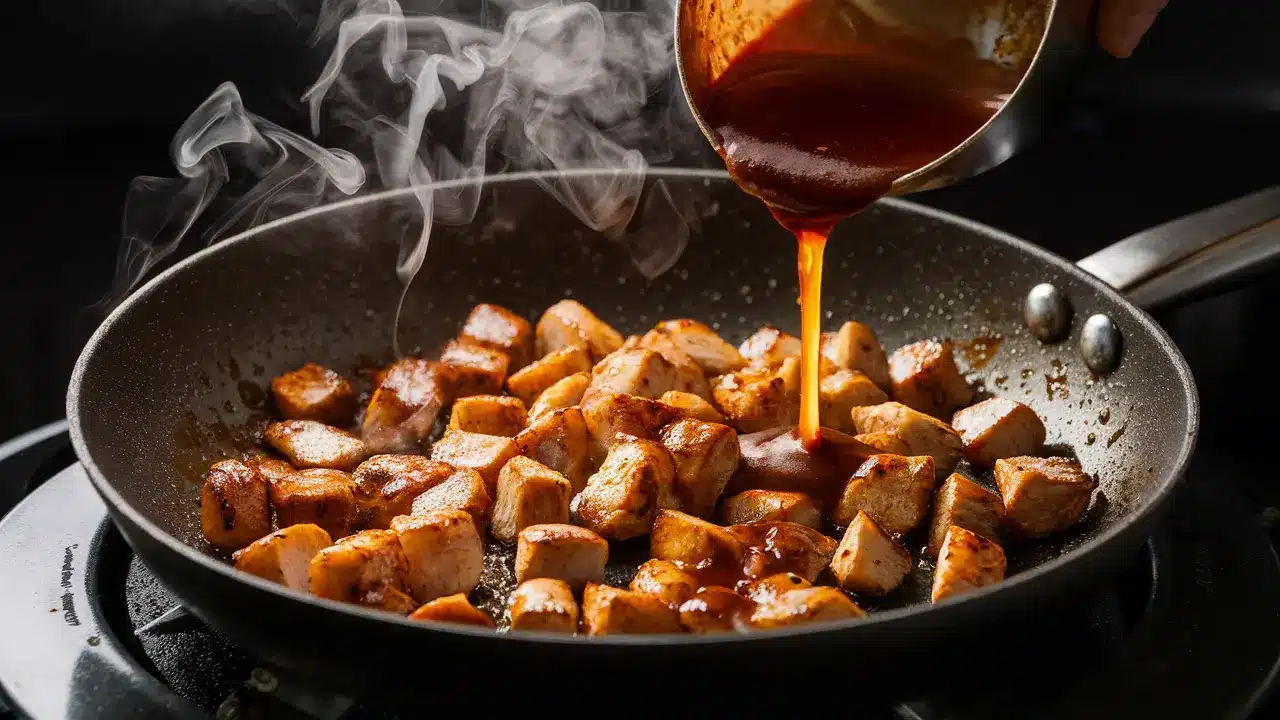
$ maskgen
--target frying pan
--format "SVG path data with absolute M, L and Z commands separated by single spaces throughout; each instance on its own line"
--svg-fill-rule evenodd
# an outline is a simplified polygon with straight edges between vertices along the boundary
M 961 218 L 898 200 L 882 202 L 840 226 L 828 246 L 823 300 L 829 329 L 850 318 L 870 323 L 889 349 L 927 336 L 958 340 L 961 363 L 985 392 L 1027 402 L 1046 421 L 1049 446 L 1074 455 L 1100 480 L 1100 492 L 1083 524 L 1051 542 L 1012 551 L 1013 575 L 999 585 L 932 607 L 926 601 L 927 573 L 868 619 L 738 636 L 629 636 L 584 639 L 417 623 L 376 611 L 306 596 L 236 571 L 206 550 L 198 527 L 199 483 L 210 462 L 254 448 L 267 411 L 264 388 L 273 376 L 311 360 L 349 373 L 392 358 L 392 324 L 402 289 L 395 272 L 400 240 L 417 233 L 414 193 L 397 191 L 352 199 L 270 223 L 197 253 L 154 278 L 115 309 L 84 347 L 69 388 L 68 411 L 74 447 L 121 533 L 153 574 L 196 615 L 261 660 L 345 691 L 397 703 L 437 702 L 436 687 L 457 694 L 552 686 L 581 698 L 582 684 L 636 694 L 660 687 L 663 698 L 707 688 L 708 671 L 766 672 L 770 681 L 812 683 L 813 667 L 838 667 L 849 691 L 861 698 L 906 693 L 976 668 L 991 675 L 1021 664 L 1027 644 L 1051 642 L 1082 595 L 1131 560 L 1169 499 L 1194 447 L 1199 413 L 1195 382 L 1173 343 L 1147 314 L 1097 277 L 1031 244 Z M 481 191 L 478 214 L 466 227 L 435 227 L 424 268 L 407 291 L 398 333 L 403 351 L 433 352 L 449 339 L 475 302 L 499 303 L 531 317 L 565 296 L 574 296 L 625 333 L 643 331 L 665 317 L 699 318 L 736 342 L 766 322 L 795 332 L 798 319 L 794 240 L 720 171 L 664 170 L 650 172 L 633 228 L 607 237 L 589 231 L 552 196 L 579 182 L 609 182 L 609 171 L 515 174 L 435 186 L 437 192 Z M 1182 295 L 1237 268 L 1249 253 L 1268 253 L 1255 228 L 1278 207 L 1274 190 L 1131 239 L 1091 259 L 1096 271 L 1116 270 L 1152 304 Z M 1069 337 L 1058 344 L 1041 344 L 1023 324 L 1024 297 L 1041 282 L 1053 282 L 1075 308 Z M 1113 374 L 1095 379 L 1081 361 L 1077 344 L 1086 316 L 1107 314 L 1123 333 L 1123 358 Z M 995 354 L 963 353 L 972 338 L 1000 338 Z M 511 580 L 499 563 L 487 570 L 483 594 Z M 667 253 L 687 243 L 679 261 L 651 280 Z M 1236 236 L 1222 257 L 1212 257 L 1221 230 Z M 609 578 L 622 583 L 627 569 L 613 564 Z M 1175 259 L 1182 270 L 1159 273 Z

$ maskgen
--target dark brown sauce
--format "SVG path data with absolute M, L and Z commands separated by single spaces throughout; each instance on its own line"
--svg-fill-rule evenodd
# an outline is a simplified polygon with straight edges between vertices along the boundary
M 822 427 L 819 442 L 810 449 L 806 448 L 795 428 L 778 428 L 740 436 L 740 463 L 724 494 L 728 496 L 752 489 L 803 492 L 810 495 L 824 509 L 829 510 L 837 499 L 845 484 L 866 458 L 880 451 L 843 433 Z

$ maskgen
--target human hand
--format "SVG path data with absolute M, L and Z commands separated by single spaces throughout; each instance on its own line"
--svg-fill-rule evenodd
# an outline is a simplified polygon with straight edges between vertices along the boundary
M 1103 48 L 1112 55 L 1121 58 L 1128 58 L 1169 0 L 1101 0 L 1098 22 L 1098 39 Z

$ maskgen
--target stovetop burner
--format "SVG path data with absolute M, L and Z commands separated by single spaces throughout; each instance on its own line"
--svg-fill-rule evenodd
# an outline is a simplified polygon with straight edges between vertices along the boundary
M 8 588 L 0 594 L 0 683 L 14 714 L 39 718 L 97 717 L 323 718 L 333 720 L 395 717 L 383 709 L 325 692 L 264 667 L 195 618 L 173 610 L 175 603 L 115 530 L 80 466 L 69 460 L 66 437 L 53 426 L 0 449 L 0 501 L 26 490 L 26 498 L 0 525 L 0 574 Z M 995 677 L 988 687 L 908 702 L 892 708 L 857 708 L 858 717 L 933 720 L 975 718 L 1193 717 L 1202 718 L 1261 716 L 1280 660 L 1280 567 L 1266 534 L 1232 487 L 1214 480 L 1231 468 L 1200 453 L 1170 518 L 1125 572 L 1079 609 L 1089 620 L 1076 648 L 1046 647 L 1044 657 L 1027 657 L 1027 678 Z M 831 678 L 815 677 L 814 692 L 806 692 L 805 706 L 817 709 L 840 671 L 832 667 Z M 441 693 L 441 707 L 462 706 L 463 699 Z

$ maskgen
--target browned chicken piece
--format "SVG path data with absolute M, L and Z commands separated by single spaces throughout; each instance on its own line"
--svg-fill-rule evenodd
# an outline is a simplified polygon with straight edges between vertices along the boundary
M 897 402 L 887 402 L 879 405 L 853 408 L 852 415 L 857 433 L 893 432 L 905 445 L 909 455 L 928 455 L 934 459 L 935 472 L 940 479 L 951 473 L 962 458 L 963 443 L 958 433 L 948 425 L 929 415 L 915 410 Z
M 471 515 L 478 532 L 483 536 L 489 525 L 491 510 L 491 500 L 483 479 L 475 470 L 464 468 L 455 471 L 444 481 L 418 496 L 412 502 L 410 514 L 421 515 L 440 510 L 461 510 Z
M 570 375 L 558 381 L 538 395 L 537 399 L 529 409 L 528 416 L 529 421 L 536 420 L 550 412 L 579 404 L 591 381 L 591 373 L 585 371 Z
M 650 554 L 653 558 L 670 561 L 686 567 L 696 567 L 734 578 L 741 573 L 743 559 L 746 549 L 742 541 L 725 528 L 683 512 L 662 509 L 655 520 L 650 538 Z
M 513 593 L 509 604 L 511 629 L 518 631 L 535 631 L 568 634 L 576 633 L 579 621 L 579 606 L 569 585 L 561 580 L 550 578 L 536 578 L 521 583 Z
M 657 597 L 600 584 L 588 583 L 584 591 L 582 607 L 582 629 L 588 636 L 601 636 L 613 634 L 650 634 L 682 632 L 679 613 Z
M 325 469 L 307 469 L 278 480 L 270 486 L 269 493 L 271 504 L 275 511 L 278 525 L 283 528 L 301 524 L 316 524 L 335 538 L 349 535 L 358 517 L 354 483 L 350 474 L 341 471 Z
M 419 604 L 408 594 L 394 587 L 387 586 L 370 592 L 366 594 L 361 604 L 366 606 L 391 612 L 400 615 L 409 615 Z
M 713 423 L 725 424 L 725 419 L 715 408 L 711 403 L 695 394 L 673 390 L 665 393 L 659 398 L 660 402 L 676 409 L 681 415 L 706 422 Z
M 671 455 L 675 469 L 674 491 L 679 503 L 679 509 L 696 516 L 706 518 L 714 512 L 715 506 L 729 480 L 737 468 L 739 460 L 739 446 L 737 434 L 729 426 L 692 419 L 681 419 L 663 428 L 659 435 L 661 444 Z
M 1093 491 L 1097 485 L 1096 480 L 1084 472 L 1078 462 L 1067 458 L 1014 457 L 995 461 L 995 479 L 1003 500 L 1005 524 L 1021 535 L 1028 537 L 1041 537 L 1066 529 L 1079 521 L 1088 507 Z
M 534 460 L 517 455 L 507 462 L 500 472 L 493 509 L 491 533 L 497 539 L 508 542 L 515 541 L 520 531 L 532 525 L 568 523 L 569 517 L 569 504 L 572 494 L 572 486 L 561 474 Z
M 868 459 L 854 474 L 845 488 L 833 516 L 833 521 L 840 525 L 849 525 L 860 511 L 866 511 L 887 533 L 901 535 L 918 526 L 926 518 L 935 483 L 935 476 L 932 457 L 924 456 L 875 455 Z
M 825 377 L 820 381 L 819 409 L 821 425 L 844 432 L 852 432 L 854 428 L 851 412 L 854 407 L 878 405 L 888 400 L 888 396 L 867 376 L 858 372 L 840 369 Z
M 543 314 L 536 324 L 536 349 L 540 356 L 568 347 L 576 347 L 588 352 L 593 363 L 598 362 L 621 346 L 624 340 L 618 332 L 577 301 L 567 299 L 550 306 Z
M 792 590 L 810 588 L 813 584 L 794 573 L 787 572 L 772 575 L 749 582 L 742 590 L 742 594 L 758 603 L 770 602 L 782 594 Z
M 773 428 L 795 426 L 799 417 L 799 362 L 794 358 L 788 358 L 776 367 L 749 367 L 714 378 L 711 389 L 713 400 L 730 425 L 745 433 L 757 432 Z
M 490 304 L 478 304 L 471 311 L 467 317 L 459 334 L 459 338 L 487 347 L 504 352 L 510 359 L 510 369 L 515 370 L 524 367 L 533 359 L 533 333 L 529 322 L 524 318 L 501 306 Z
M 1001 547 L 992 541 L 958 526 L 951 526 L 945 536 L 933 578 L 932 603 L 1002 581 L 1006 571 L 1006 557 Z
M 613 445 L 598 471 L 589 478 L 585 488 L 573 500 L 573 509 L 584 525 L 607 539 L 622 540 L 648 534 L 658 509 L 678 507 L 679 500 L 674 492 L 675 468 L 670 454 L 660 445 L 652 441 L 633 439 Z
M 235 552 L 233 558 L 237 569 L 302 592 L 308 591 L 308 573 L 310 560 L 322 549 L 332 544 L 332 538 L 325 530 L 314 524 L 300 524 L 278 530 Z
M 787 357 L 799 357 L 801 353 L 801 340 L 770 325 L 764 325 L 742 343 L 738 349 L 742 357 L 753 365 L 764 367 L 776 365 Z
M 266 428 L 265 437 L 268 444 L 287 458 L 288 462 L 299 469 L 324 468 L 351 471 L 370 455 L 369 447 L 359 438 L 341 429 L 310 420 L 290 420 L 271 424 Z
M 449 430 L 431 447 L 431 458 L 451 465 L 456 468 L 469 468 L 477 471 L 485 481 L 490 497 L 495 497 L 498 478 L 502 467 L 513 457 L 519 455 L 519 450 L 513 438 L 481 434 L 459 430 Z
M 438 598 L 420 606 L 408 616 L 410 620 L 437 622 L 468 625 L 491 628 L 496 628 L 496 623 L 488 615 L 473 606 L 464 594 L 460 593 L 454 595 Z
M 464 340 L 455 339 L 447 343 L 440 357 L 449 396 L 454 399 L 476 395 L 490 395 L 500 393 L 507 376 L 510 360 L 504 352 Z
M 581 408 L 590 439 L 589 458 L 592 462 L 599 463 L 615 444 L 631 439 L 656 439 L 661 428 L 679 419 L 679 411 L 656 400 L 625 394 L 607 394 L 594 398 Z
M 516 578 L 519 583 L 534 578 L 552 578 L 563 580 L 576 590 L 588 582 L 602 582 L 609 551 L 608 543 L 597 534 L 585 528 L 567 524 L 550 524 L 527 527 L 518 535 L 515 568 Z
M 353 475 L 360 521 L 366 528 L 386 528 L 394 517 L 409 513 L 416 498 L 442 483 L 454 473 L 454 467 L 419 455 L 377 455 L 360 464 Z
M 237 549 L 246 546 L 271 532 L 271 520 L 267 481 L 257 469 L 237 460 L 226 460 L 213 464 L 204 483 L 201 496 L 201 524 L 204 537 L 213 546 L 225 549 Z
M 622 344 L 622 350 L 651 350 L 662 356 L 672 365 L 671 389 L 704 398 L 711 398 L 711 386 L 707 384 L 707 377 L 700 366 L 666 334 L 656 330 L 651 330 L 642 336 L 633 335 Z
M 943 483 L 935 496 L 927 550 L 930 557 L 936 558 L 941 549 L 947 530 L 952 526 L 959 526 L 990 539 L 998 540 L 998 530 L 1004 509 L 1001 496 L 957 473 L 953 473 Z
M 908 447 L 895 432 L 872 432 L 853 436 L 855 439 L 868 445 L 885 454 L 910 455 L 911 453 Z
M 609 355 L 593 367 L 591 383 L 583 397 L 584 404 L 589 404 L 594 397 L 618 393 L 656 399 L 669 390 L 675 389 L 676 367 L 659 353 L 645 348 L 623 348 Z
M 850 321 L 843 324 L 837 333 L 823 333 L 821 346 L 823 356 L 842 368 L 863 373 L 883 390 L 888 391 L 891 387 L 889 364 L 883 348 L 871 328 L 861 323 Z
M 733 525 L 746 524 L 761 521 L 785 521 L 797 523 L 815 529 L 820 529 L 822 521 L 821 513 L 811 498 L 806 493 L 764 490 L 749 490 L 725 499 L 722 510 L 726 524 Z
M 373 453 L 401 453 L 418 451 L 428 438 L 439 412 L 449 400 L 444 373 L 438 364 L 415 358 L 403 358 L 386 369 L 372 395 L 362 423 L 362 436 Z
M 785 572 L 794 573 L 811 582 L 815 582 L 821 573 L 830 564 L 837 546 L 837 541 L 809 527 L 785 521 L 774 521 L 731 526 L 726 529 L 746 546 L 743 563 L 743 572 L 748 579 L 758 579 Z
M 584 489 L 589 473 L 589 438 L 586 423 L 581 409 L 575 406 L 553 411 L 533 419 L 531 423 L 514 438 L 521 455 L 537 461 L 558 472 L 569 481 L 575 494 Z
M 470 593 L 479 582 L 484 562 L 484 545 L 470 514 L 460 510 L 441 510 L 418 515 L 395 517 L 391 523 L 391 528 L 397 535 L 407 561 L 406 585 L 414 598 L 420 603 L 456 593 Z
M 382 606 L 386 600 L 383 591 L 388 587 L 404 592 L 407 562 L 396 533 L 390 530 L 367 530 L 340 539 L 334 544 L 319 551 L 311 560 L 308 571 L 310 592 L 319 597 L 352 603 Z
M 683 570 L 673 562 L 660 559 L 650 559 L 640 566 L 630 584 L 630 590 L 659 598 L 674 609 L 678 609 L 683 602 L 693 596 L 700 586 L 696 578 Z
M 681 624 L 687 632 L 702 633 L 732 632 L 745 629 L 751 615 L 755 608 L 755 602 L 724 587 L 710 586 L 701 589 L 679 606 Z
M 911 570 L 912 562 L 909 552 L 888 535 L 867 513 L 860 511 L 849 525 L 832 559 L 831 567 L 841 587 L 847 590 L 872 595 L 883 595 L 891 592 L 899 586 Z
M 527 413 L 523 402 L 516 397 L 493 395 L 475 395 L 457 399 L 453 405 L 448 428 L 496 436 L 513 437 L 521 431 L 527 423 Z
M 783 627 L 800 624 L 863 618 L 867 614 L 836 587 L 821 586 L 788 591 L 767 602 L 758 605 L 749 620 L 751 627 L 763 629 Z
M 591 370 L 591 360 L 589 354 L 583 349 L 570 346 L 549 353 L 514 373 L 507 379 L 507 387 L 509 392 L 523 401 L 528 407 L 545 391 L 563 379 L 573 375 Z
M 950 425 L 960 434 L 964 444 L 964 453 L 969 462 L 979 466 L 991 466 L 999 459 L 1020 456 L 1031 456 L 1040 453 L 1046 438 L 1046 429 L 1040 418 L 1030 407 L 1015 401 L 1003 398 L 992 398 L 955 412 Z
M 923 340 L 897 349 L 888 359 L 894 399 L 902 404 L 938 418 L 946 419 L 957 409 L 963 407 L 972 401 L 974 392 L 961 374 L 955 362 L 950 341 Z
M 336 426 L 347 425 L 352 421 L 356 408 L 356 395 L 348 381 L 336 372 L 314 363 L 308 363 L 300 368 L 274 378 L 271 383 L 271 390 L 276 406 L 284 418 L 294 420 L 311 420 Z
M 246 460 L 245 464 L 257 470 L 266 480 L 270 484 L 281 478 L 297 473 L 297 469 L 285 461 L 263 455 Z
M 723 374 L 739 369 L 746 364 L 746 360 L 739 351 L 703 323 L 687 319 L 676 319 L 661 322 L 651 331 L 664 335 L 671 343 L 688 357 L 708 376 Z

